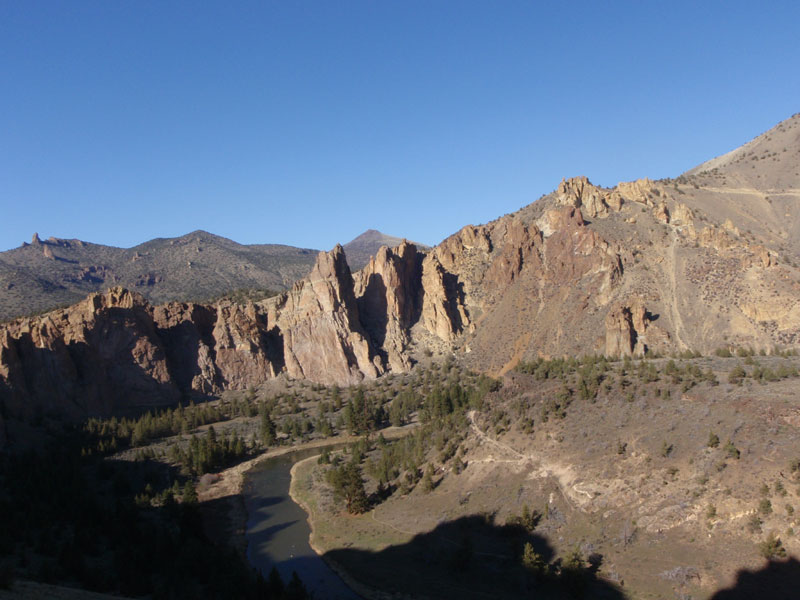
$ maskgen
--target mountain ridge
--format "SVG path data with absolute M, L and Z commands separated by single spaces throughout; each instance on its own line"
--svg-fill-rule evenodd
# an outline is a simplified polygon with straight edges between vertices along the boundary
M 36 233 L 19 247 L 0 253 L 0 319 L 9 319 L 24 314 L 35 313 L 78 302 L 88 294 L 120 286 L 140 291 L 149 301 L 157 303 L 172 301 L 207 300 L 241 290 L 261 290 L 272 293 L 285 290 L 311 270 L 318 250 L 278 244 L 240 244 L 230 239 L 202 230 L 196 230 L 175 238 L 155 238 L 128 248 L 103 245 L 76 239 L 42 238 Z M 399 239 L 370 230 L 348 243 L 352 253 L 351 264 L 362 267 L 385 241 Z
M 613 188 L 596 187 L 585 177 L 565 178 L 554 191 L 538 201 L 484 225 L 467 225 L 425 253 L 405 240 L 392 249 L 384 245 L 359 272 L 350 270 L 343 246 L 317 254 L 311 272 L 276 297 L 241 303 L 224 300 L 209 304 L 182 301 L 152 306 L 143 296 L 118 288 L 92 295 L 75 307 L 5 325 L 0 340 L 0 378 L 8 406 L 22 407 L 26 401 L 73 403 L 88 391 L 71 383 L 71 373 L 96 371 L 101 384 L 93 392 L 100 402 L 103 392 L 137 380 L 150 401 L 174 402 L 176 395 L 208 394 L 255 385 L 282 374 L 323 384 L 349 385 L 390 372 L 406 372 L 421 355 L 455 356 L 475 370 L 495 375 L 506 373 L 524 359 L 599 353 L 613 357 L 689 351 L 707 354 L 720 347 L 748 346 L 761 351 L 800 344 L 800 275 L 793 247 L 774 243 L 780 232 L 744 228 L 752 218 L 767 222 L 768 201 L 740 206 L 738 196 L 720 192 L 712 175 L 684 175 L 675 180 L 623 182 Z M 102 356 L 104 340 L 94 330 L 126 343 L 115 346 L 113 368 L 99 359 L 86 364 L 87 356 Z M 142 335 L 130 337 L 130 323 L 136 323 Z

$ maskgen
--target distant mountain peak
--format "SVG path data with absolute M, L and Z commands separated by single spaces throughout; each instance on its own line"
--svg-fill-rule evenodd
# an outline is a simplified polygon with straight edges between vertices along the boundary
M 384 233 L 378 230 L 374 229 L 367 229 L 362 233 L 348 243 L 348 244 L 352 244 L 360 241 L 377 239 L 378 238 L 394 240 L 397 239 L 402 239 Z
M 371 256 L 375 255 L 381 246 L 385 246 L 394 247 L 399 245 L 404 241 L 411 241 L 404 238 L 389 235 L 374 229 L 368 229 L 343 246 L 344 248 L 349 265 L 353 271 L 359 270 L 365 266 L 369 260 Z M 429 247 L 423 244 L 411 242 L 421 249 L 428 249 Z

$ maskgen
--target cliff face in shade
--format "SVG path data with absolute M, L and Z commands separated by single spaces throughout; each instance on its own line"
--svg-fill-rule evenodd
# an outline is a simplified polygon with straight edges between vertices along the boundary
M 410 328 L 420 317 L 422 287 L 421 266 L 422 257 L 418 252 L 416 246 L 405 241 L 393 249 L 382 247 L 363 269 L 356 274 L 354 288 L 362 324 L 373 346 L 381 357 L 383 363 L 392 371 L 407 371 L 411 365 L 408 347 L 410 340 Z
M 180 396 L 171 376 L 164 345 L 156 330 L 150 308 L 140 295 L 117 288 L 105 294 L 92 294 L 86 300 L 65 310 L 55 311 L 34 319 L 17 320 L 5 327 L 0 338 L 0 389 L 6 409 L 29 416 L 36 410 L 66 414 L 72 416 L 109 413 L 121 406 L 133 407 L 174 403 Z
M 790 170 L 781 171 L 781 202 L 741 202 L 742 188 L 726 191 L 725 177 L 735 177 L 738 163 L 658 182 L 642 179 L 607 189 L 592 185 L 585 176 L 564 180 L 553 193 L 516 212 L 481 226 L 467 226 L 426 252 L 405 241 L 393 248 L 383 247 L 354 275 L 340 246 L 318 255 L 310 273 L 281 295 L 254 303 L 170 303 L 152 307 L 142 296 L 119 288 L 91 296 L 70 308 L 7 323 L 0 330 L 0 396 L 7 416 L 52 411 L 78 416 L 171 404 L 183 396 L 246 388 L 281 374 L 325 384 L 347 385 L 410 368 L 419 353 L 455 354 L 476 370 L 498 375 L 533 357 L 602 353 L 613 356 L 689 350 L 709 353 L 722 346 L 748 346 L 758 350 L 800 344 L 800 258 L 792 245 L 800 181 L 789 182 Z M 800 117 L 782 124 L 784 137 L 800 130 Z M 768 193 L 750 190 L 745 197 Z

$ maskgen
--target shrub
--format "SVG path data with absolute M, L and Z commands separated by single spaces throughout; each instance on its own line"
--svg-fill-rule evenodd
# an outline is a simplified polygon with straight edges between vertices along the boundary
M 740 457 L 740 452 L 732 442 L 729 438 L 726 443 L 724 447 L 726 454 L 729 458 L 733 458 L 738 460 Z
M 746 377 L 746 372 L 742 366 L 738 365 L 730 371 L 728 378 L 728 382 L 734 384 L 741 384 L 743 379 Z
M 758 509 L 761 514 L 766 515 L 770 515 L 773 511 L 771 501 L 767 498 L 765 498 L 760 501 Z
M 673 450 L 674 449 L 672 444 L 668 444 L 665 440 L 662 444 L 661 450 L 660 452 L 662 457 L 668 457 L 672 454 Z
M 759 549 L 762 556 L 767 559 L 770 560 L 777 558 L 784 558 L 786 555 L 786 551 L 782 544 L 781 540 L 772 533 L 770 533 L 764 541 L 759 545 Z
M 761 519 L 759 518 L 757 514 L 752 514 L 750 518 L 747 523 L 747 528 L 750 533 L 757 533 L 761 531 L 761 527 L 762 523 Z

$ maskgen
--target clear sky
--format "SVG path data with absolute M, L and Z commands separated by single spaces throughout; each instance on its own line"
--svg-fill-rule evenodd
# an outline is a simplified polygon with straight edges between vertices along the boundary
M 640 177 L 670 177 L 743 143 L 800 110 L 800 2 L 597 2 L 390 0 L 209 2 L 66 0 L 57 2 L 0 0 L 0 250 L 18 246 L 38 234 L 123 246 L 204 229 L 243 243 L 279 243 L 326 249 L 371 228 L 433 245 L 467 223 L 482 223 L 511 212 L 553 190 L 562 178 L 582 174 L 604 186 Z

